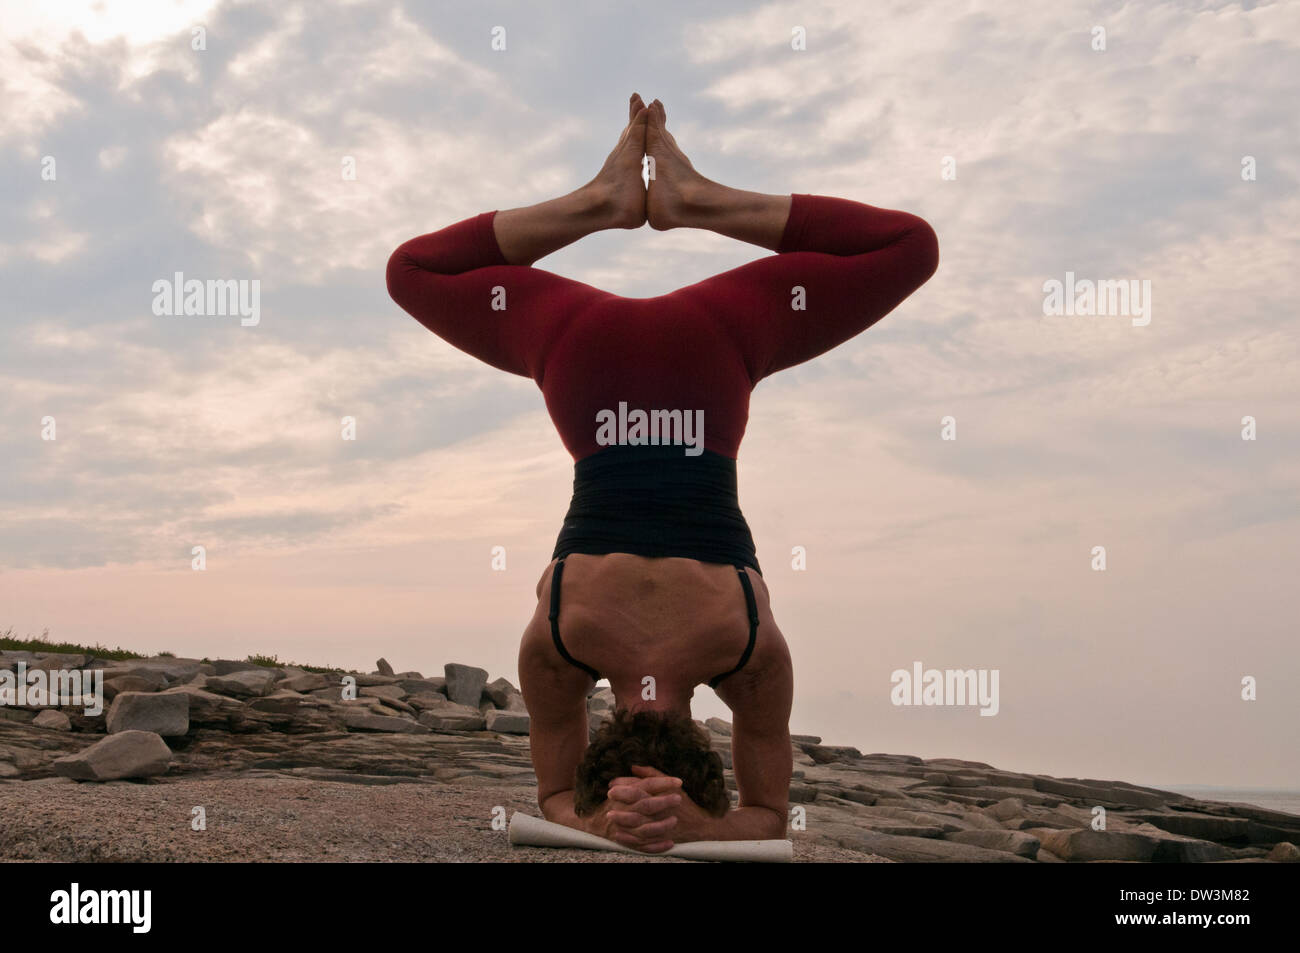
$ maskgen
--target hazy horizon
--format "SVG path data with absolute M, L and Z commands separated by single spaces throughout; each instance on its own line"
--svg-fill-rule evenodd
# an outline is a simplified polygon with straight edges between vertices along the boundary
M 703 175 L 743 189 L 835 195 L 922 215 L 939 234 L 936 276 L 875 327 L 821 358 L 773 376 L 756 387 L 738 463 L 740 498 L 796 669 L 792 731 L 871 750 L 982 761 L 1004 769 L 1145 784 L 1300 790 L 1296 567 L 1300 562 L 1300 337 L 1296 334 L 1300 5 L 1279 3 L 1068 3 L 1026 12 L 988 3 L 657 4 L 652 16 L 577 2 L 569 7 L 342 2 L 318 6 L 189 0 L 156 8 L 86 2 L 32 6 L 5 0 L 0 63 L 0 268 L 8 301 L 0 327 L 0 630 L 153 653 L 234 658 L 253 653 L 369 671 L 381 655 L 402 672 L 465 662 L 518 682 L 515 654 L 571 493 L 572 468 L 533 382 L 482 365 L 425 330 L 387 298 L 383 269 L 398 243 L 478 213 L 551 199 L 592 179 L 620 134 L 630 92 L 663 99 L 676 140 Z M 536 265 L 627 296 L 655 296 L 767 254 L 707 232 L 643 230 L 592 235 Z M 891 704 L 891 672 L 923 667 L 999 672 L 999 710 Z M 260 282 L 260 320 L 155 315 L 155 281 L 188 277 Z M 1045 316 L 1045 284 L 1080 279 L 1149 283 L 1148 313 Z M 708 687 L 698 687 L 695 717 L 730 716 Z M 1257 679 L 1257 701 L 1242 700 L 1242 679 Z M 192 571 L 193 546 L 205 547 L 206 570 Z M 356 440 L 340 439 L 342 418 L 356 420 Z

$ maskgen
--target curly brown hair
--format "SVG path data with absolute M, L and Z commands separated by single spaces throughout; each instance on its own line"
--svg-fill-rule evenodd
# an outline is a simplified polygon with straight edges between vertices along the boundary
M 594 813 L 607 798 L 610 781 L 618 777 L 632 776 L 631 766 L 635 764 L 651 766 L 682 781 L 682 791 L 710 815 L 720 817 L 729 809 L 730 801 L 725 785 L 722 759 L 711 747 L 708 734 L 698 727 L 688 714 L 647 710 L 633 712 L 625 708 L 615 711 L 613 718 L 598 729 L 577 768 L 574 802 L 575 813 L 582 817 Z

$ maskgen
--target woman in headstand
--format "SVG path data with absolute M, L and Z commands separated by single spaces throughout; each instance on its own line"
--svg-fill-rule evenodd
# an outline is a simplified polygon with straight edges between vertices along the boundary
M 544 817 L 652 853 L 683 841 L 785 837 L 792 756 L 788 727 L 793 683 L 789 650 L 773 616 L 750 532 L 738 505 L 735 461 L 747 420 L 750 391 L 761 379 L 825 352 L 868 328 L 924 283 L 938 267 L 937 236 L 921 217 L 838 198 L 808 194 L 770 195 L 732 189 L 700 176 L 665 128 L 665 108 L 632 94 L 629 124 L 598 176 L 576 192 L 529 207 L 485 212 L 402 244 L 387 263 L 388 290 L 397 303 L 445 341 L 495 367 L 536 380 L 562 441 L 575 459 L 574 493 L 550 563 L 538 581 L 538 607 L 522 638 L 518 663 Z M 778 253 L 656 298 L 626 298 L 532 267 L 535 261 L 597 230 L 638 227 L 647 222 L 655 229 L 704 228 Z M 698 684 L 708 683 L 733 712 L 732 757 L 740 803 L 731 809 L 719 757 L 691 719 L 690 698 Z M 599 677 L 610 679 L 617 715 L 590 739 L 586 698 Z M 643 153 L 651 158 L 648 190 L 642 180 Z

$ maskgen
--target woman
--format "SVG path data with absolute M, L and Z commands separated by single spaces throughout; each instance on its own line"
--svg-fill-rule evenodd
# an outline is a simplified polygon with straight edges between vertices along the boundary
M 665 108 L 632 94 L 629 123 L 596 179 L 569 195 L 528 207 L 484 213 L 402 244 L 388 262 L 389 293 L 407 312 L 451 344 L 500 369 L 535 379 L 575 467 L 574 495 L 551 561 L 538 583 L 538 608 L 522 639 L 519 666 L 542 810 L 546 818 L 647 851 L 663 851 L 679 840 L 783 838 L 792 761 L 788 728 L 793 672 L 736 494 L 736 457 L 747 419 L 749 394 L 761 378 L 823 353 L 871 326 L 929 278 L 938 266 L 937 239 L 928 224 L 916 216 L 826 196 L 761 194 L 728 188 L 698 174 L 665 128 Z M 704 228 L 778 253 L 656 298 L 626 298 L 532 267 L 536 260 L 596 230 L 638 227 L 647 222 L 655 229 Z M 690 718 L 690 697 L 706 682 L 733 711 L 732 756 L 740 803 L 730 810 L 719 758 Z M 585 700 L 598 677 L 608 677 L 616 699 L 616 717 L 590 739 Z M 649 156 L 649 187 L 642 185 L 643 154 Z

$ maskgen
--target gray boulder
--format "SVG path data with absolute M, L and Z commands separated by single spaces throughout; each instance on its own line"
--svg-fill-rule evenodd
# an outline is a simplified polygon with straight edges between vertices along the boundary
M 326 678 L 318 673 L 305 673 L 300 675 L 292 675 L 278 683 L 277 687 L 301 693 L 327 688 L 329 684 Z
M 233 672 L 223 676 L 212 676 L 208 678 L 204 688 L 212 692 L 239 697 L 262 697 L 270 694 L 274 688 L 277 677 L 275 670 L 258 668 Z
M 244 705 L 237 700 L 212 693 L 189 683 L 166 690 L 159 694 L 185 698 L 188 706 L 188 717 L 190 722 L 195 724 L 212 725 L 226 724 L 231 716 L 243 710 Z
M 129 730 L 109 735 L 82 751 L 53 760 L 51 765 L 56 774 L 77 780 L 105 781 L 118 779 L 156 776 L 166 772 L 173 754 L 160 736 L 151 732 Z
M 154 672 L 148 676 L 136 675 L 125 675 L 106 680 L 103 687 L 105 700 L 111 701 L 121 692 L 152 692 L 160 690 L 165 686 L 166 681 L 164 675 Z
M 488 673 L 485 669 L 454 663 L 449 663 L 444 666 L 446 685 L 446 694 L 449 700 L 457 704 L 473 707 L 477 707 L 487 682 Z
M 1149 862 L 1155 852 L 1157 842 L 1155 838 L 1141 834 L 1117 831 L 1096 831 L 1091 829 L 1061 830 L 1041 828 L 1034 830 L 1044 848 L 1065 861 L 1126 861 Z
M 115 697 L 107 715 L 107 730 L 111 735 L 125 731 L 138 731 L 151 732 L 164 737 L 184 736 L 189 730 L 189 702 L 185 696 L 176 694 L 141 692 L 122 692 Z
M 504 710 L 526 712 L 526 706 L 520 690 L 502 676 L 487 684 L 484 689 L 484 693 L 496 708 Z
M 424 710 L 419 715 L 419 723 L 436 731 L 479 731 L 485 727 L 486 720 L 478 709 L 470 706 L 459 705 L 451 702 L 445 702 L 441 706 Z
M 38 714 L 31 722 L 32 726 L 61 731 L 71 731 L 71 722 L 67 715 L 56 709 L 46 709 Z
M 385 676 L 395 676 L 395 672 L 390 664 L 387 660 L 381 657 L 376 663 L 377 674 Z
M 1036 837 L 1019 831 L 997 830 L 965 830 L 945 834 L 947 840 L 989 849 L 1003 851 L 1032 859 L 1036 858 L 1041 843 Z

